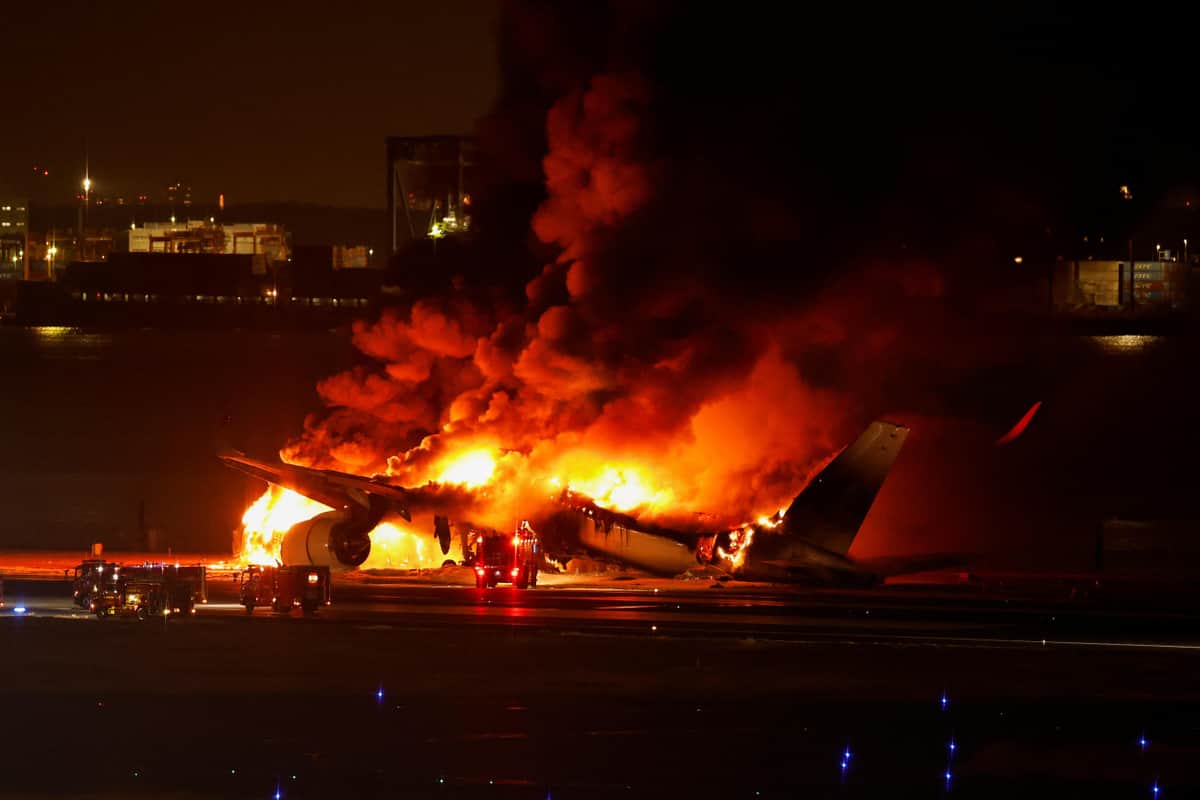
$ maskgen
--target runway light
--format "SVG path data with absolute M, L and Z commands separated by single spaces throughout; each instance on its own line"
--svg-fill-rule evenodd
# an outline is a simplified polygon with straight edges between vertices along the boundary
M 1152 797 L 1157 798 L 1160 792 L 1160 787 L 1156 778 L 1151 788 L 1152 793 Z
M 1142 733 L 1138 739 L 1138 743 L 1140 750 L 1145 751 L 1149 743 L 1149 742 L 1144 733 Z
M 940 698 L 940 706 L 942 711 L 946 711 L 948 707 L 948 696 L 944 690 Z
M 382 702 L 384 697 L 384 691 L 381 685 L 377 690 L 376 697 L 378 702 Z
M 954 738 L 950 738 L 948 745 L 948 750 L 952 757 L 955 752 L 956 750 L 956 743 Z
M 13 608 L 13 613 L 18 614 L 22 614 L 26 613 L 26 607 L 22 606 L 17 606 Z

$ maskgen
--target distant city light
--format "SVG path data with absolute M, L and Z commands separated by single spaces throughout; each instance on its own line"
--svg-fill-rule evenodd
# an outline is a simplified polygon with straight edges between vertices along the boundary
M 1023 262 L 1023 257 L 1021 256 L 1016 256 L 1013 260 L 1015 264 L 1022 264 Z
M 1122 199 L 1129 200 L 1133 198 L 1128 185 L 1120 185 L 1120 194 Z

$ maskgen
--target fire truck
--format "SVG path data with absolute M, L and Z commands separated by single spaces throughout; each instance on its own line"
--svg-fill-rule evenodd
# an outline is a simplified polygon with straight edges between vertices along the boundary
M 194 583 L 165 570 L 156 574 L 152 571 L 138 572 L 136 567 L 126 572 L 119 573 L 115 579 L 104 579 L 90 598 L 89 607 L 101 620 L 107 617 L 135 617 L 141 620 L 172 616 L 190 616 L 196 613 Z
M 501 583 L 511 583 L 517 590 L 536 586 L 541 554 L 538 536 L 527 521 L 521 521 L 513 536 L 477 534 L 473 561 L 477 589 L 492 588 Z
M 183 566 L 149 562 L 135 565 L 125 565 L 100 559 L 87 559 L 74 569 L 73 600 L 80 607 L 95 611 L 93 601 L 102 595 L 106 595 L 104 605 L 110 608 L 115 598 L 125 591 L 129 582 L 134 581 L 164 584 L 166 596 L 170 599 L 168 606 L 177 613 L 193 613 L 196 603 L 207 603 L 206 567 L 202 565 Z
M 240 585 L 240 602 L 250 615 L 258 605 L 270 605 L 275 613 L 287 613 L 299 606 L 305 615 L 314 615 L 320 606 L 331 604 L 330 579 L 329 566 L 250 566 L 234 578 Z
M 106 578 L 111 583 L 116 580 L 119 570 L 119 564 L 100 559 L 86 559 L 74 569 L 74 575 L 72 583 L 73 593 L 73 601 L 79 608 L 90 608 L 92 598 L 102 587 Z

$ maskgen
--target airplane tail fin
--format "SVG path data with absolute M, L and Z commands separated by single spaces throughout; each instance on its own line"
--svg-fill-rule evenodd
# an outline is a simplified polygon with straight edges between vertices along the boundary
M 845 556 L 901 448 L 910 430 L 906 427 L 882 421 L 873 421 L 853 443 L 846 448 L 815 477 L 793 501 L 783 518 L 784 534 L 803 538 L 820 547 L 835 554 Z

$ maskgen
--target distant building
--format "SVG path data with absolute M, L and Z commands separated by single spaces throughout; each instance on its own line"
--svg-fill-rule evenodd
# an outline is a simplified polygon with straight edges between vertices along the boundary
M 282 226 L 265 223 L 243 223 L 221 224 L 205 221 L 190 221 L 182 223 L 148 223 L 128 230 L 128 253 L 143 253 L 230 255 L 247 255 L 252 256 L 255 274 L 265 274 L 270 264 L 287 261 L 290 256 L 290 243 L 288 233 Z
M 8 199 L 0 201 L 0 279 L 18 279 L 24 276 L 28 226 L 28 203 L 24 200 Z
M 471 227 L 471 195 L 476 177 L 476 147 L 473 138 L 458 136 L 431 136 L 427 137 L 388 137 L 387 142 L 387 192 L 392 254 L 397 253 L 413 241 L 465 233 Z
M 1121 308 L 1177 308 L 1188 304 L 1188 272 L 1185 266 L 1172 258 L 1168 251 L 1161 251 L 1159 259 L 1154 261 L 1133 261 L 1116 261 L 1083 260 L 1058 262 L 1054 278 L 1054 305 L 1059 309 L 1078 308 L 1116 309 Z

